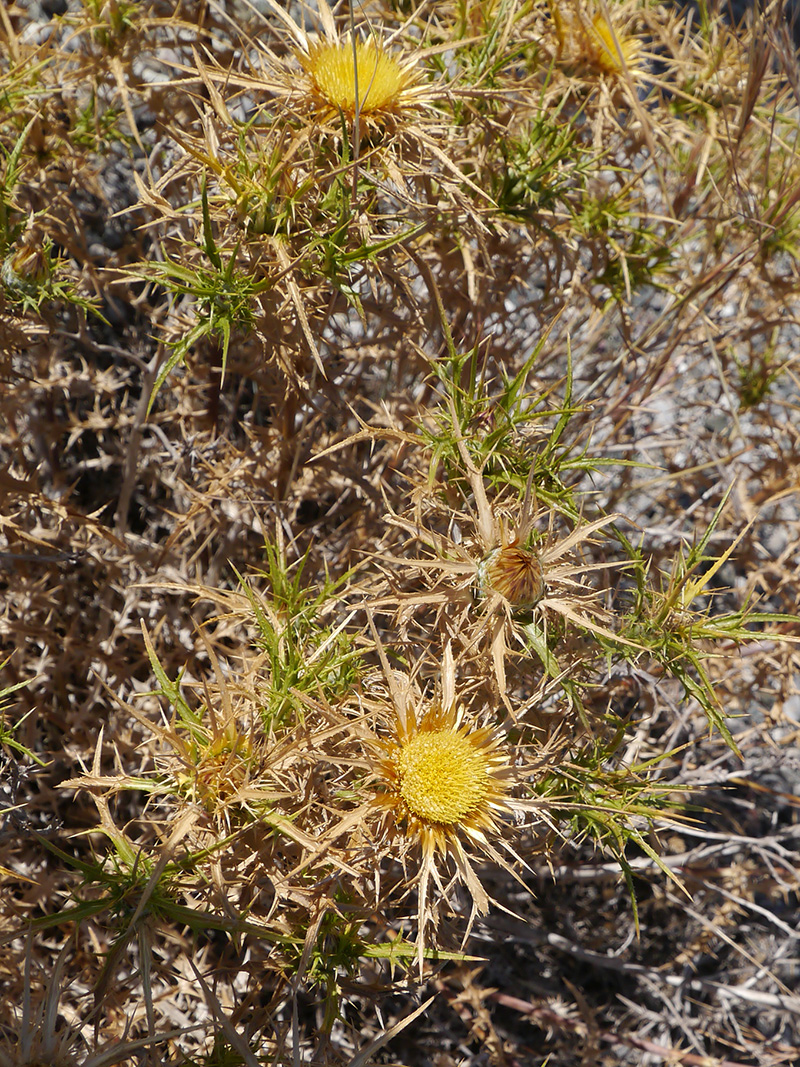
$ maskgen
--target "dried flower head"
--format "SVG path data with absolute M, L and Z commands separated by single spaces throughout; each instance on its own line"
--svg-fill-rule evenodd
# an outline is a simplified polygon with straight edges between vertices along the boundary
M 530 612 L 543 597 L 545 590 L 541 557 L 533 547 L 524 547 L 516 537 L 511 543 L 495 548 L 478 565 L 478 587 L 486 597 L 494 593 L 502 597 L 515 612 Z

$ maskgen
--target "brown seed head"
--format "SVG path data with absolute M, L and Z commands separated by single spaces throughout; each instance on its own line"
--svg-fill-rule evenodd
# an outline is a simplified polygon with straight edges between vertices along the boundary
M 494 591 L 506 599 L 514 610 L 529 610 L 535 606 L 544 594 L 545 589 L 540 558 L 534 550 L 522 548 L 516 542 L 493 550 L 479 567 L 480 586 L 485 596 Z

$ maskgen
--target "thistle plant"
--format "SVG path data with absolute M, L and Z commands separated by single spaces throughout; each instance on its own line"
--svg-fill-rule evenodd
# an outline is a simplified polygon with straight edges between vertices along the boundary
M 401 1063 L 622 1061 L 795 1062 L 789 976 L 796 927 L 797 601 L 798 222 L 796 54 L 777 3 L 734 23 L 712 3 L 687 9 L 628 0 L 337 0 L 187 5 L 92 2 L 0 5 L 0 700 L 1 816 L 0 1062 L 365 1066 L 380 1057 Z
M 421 969 L 424 954 L 426 925 L 435 921 L 455 882 L 465 885 L 473 901 L 472 916 L 463 933 L 466 938 L 475 914 L 485 914 L 491 902 L 474 868 L 475 857 L 488 857 L 517 879 L 523 862 L 509 843 L 505 815 L 531 808 L 511 794 L 518 775 L 519 754 L 491 723 L 466 713 L 458 698 L 452 651 L 445 647 L 439 694 L 427 705 L 411 680 L 390 669 L 384 654 L 382 658 L 392 699 L 387 738 L 375 741 L 374 748 L 378 756 L 374 773 L 379 789 L 371 804 L 383 815 L 373 836 L 383 843 L 382 851 L 400 861 L 410 876 L 405 888 L 418 887 L 418 961 Z M 438 903 L 431 896 L 431 882 L 436 887 Z M 446 874 L 449 861 L 453 864 L 454 874 Z
M 402 530 L 428 552 L 424 558 L 381 556 L 393 584 L 404 572 L 414 584 L 424 583 L 419 592 L 401 592 L 377 601 L 376 608 L 395 606 L 399 624 L 417 609 L 435 609 L 436 625 L 465 650 L 490 654 L 498 694 L 512 715 L 516 714 L 510 701 L 506 665 L 509 657 L 535 651 L 550 676 L 563 674 L 548 647 L 548 618 L 577 627 L 586 634 L 624 643 L 610 627 L 610 617 L 586 577 L 591 573 L 619 566 L 610 560 L 596 565 L 580 558 L 580 546 L 592 543 L 592 535 L 618 521 L 619 515 L 605 515 L 588 522 L 579 519 L 570 533 L 556 535 L 556 511 L 551 507 L 537 510 L 533 488 L 535 470 L 529 469 L 523 498 L 515 507 L 506 494 L 491 500 L 483 472 L 476 466 L 461 432 L 454 402 L 448 398 L 450 424 L 461 465 L 459 472 L 470 492 L 462 507 L 451 508 L 445 524 L 424 521 L 420 499 L 408 515 L 389 515 L 389 524 Z M 439 521 L 442 511 L 433 506 L 431 518 Z M 537 523 L 544 523 L 548 529 L 536 532 Z

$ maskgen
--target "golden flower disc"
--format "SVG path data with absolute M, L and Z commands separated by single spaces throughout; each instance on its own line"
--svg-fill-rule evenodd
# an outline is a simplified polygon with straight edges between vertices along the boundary
M 474 746 L 467 737 L 451 729 L 418 733 L 405 743 L 395 757 L 399 791 L 411 813 L 421 819 L 440 824 L 451 825 L 461 821 L 482 804 L 489 790 L 488 752 Z
M 403 90 L 413 81 L 410 72 L 381 47 L 370 41 L 351 42 L 323 43 L 311 46 L 307 57 L 302 57 L 303 64 L 312 81 L 315 91 L 333 107 L 348 115 L 353 115 L 356 109 L 356 75 L 358 87 L 359 109 L 361 113 L 368 114 L 391 110 L 398 106 Z
M 619 74 L 623 69 L 623 64 L 620 59 L 620 51 L 624 60 L 624 65 L 630 67 L 635 65 L 639 50 L 639 43 L 636 38 L 625 35 L 611 26 L 602 15 L 598 14 L 593 19 L 591 25 L 591 32 L 595 39 L 595 45 L 593 59 L 595 65 L 604 72 L 610 74 Z

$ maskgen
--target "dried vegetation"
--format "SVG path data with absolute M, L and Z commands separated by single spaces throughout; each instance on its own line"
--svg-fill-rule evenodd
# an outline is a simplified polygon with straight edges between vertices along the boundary
M 738 23 L 704 3 L 692 11 L 649 0 L 367 0 L 363 3 L 34 1 L 0 7 L 0 641 L 3 655 L 0 1013 L 0 1065 L 211 1064 L 427 1065 L 736 1064 L 768 1067 L 799 1062 L 798 882 L 800 487 L 798 67 L 790 32 L 776 4 Z

